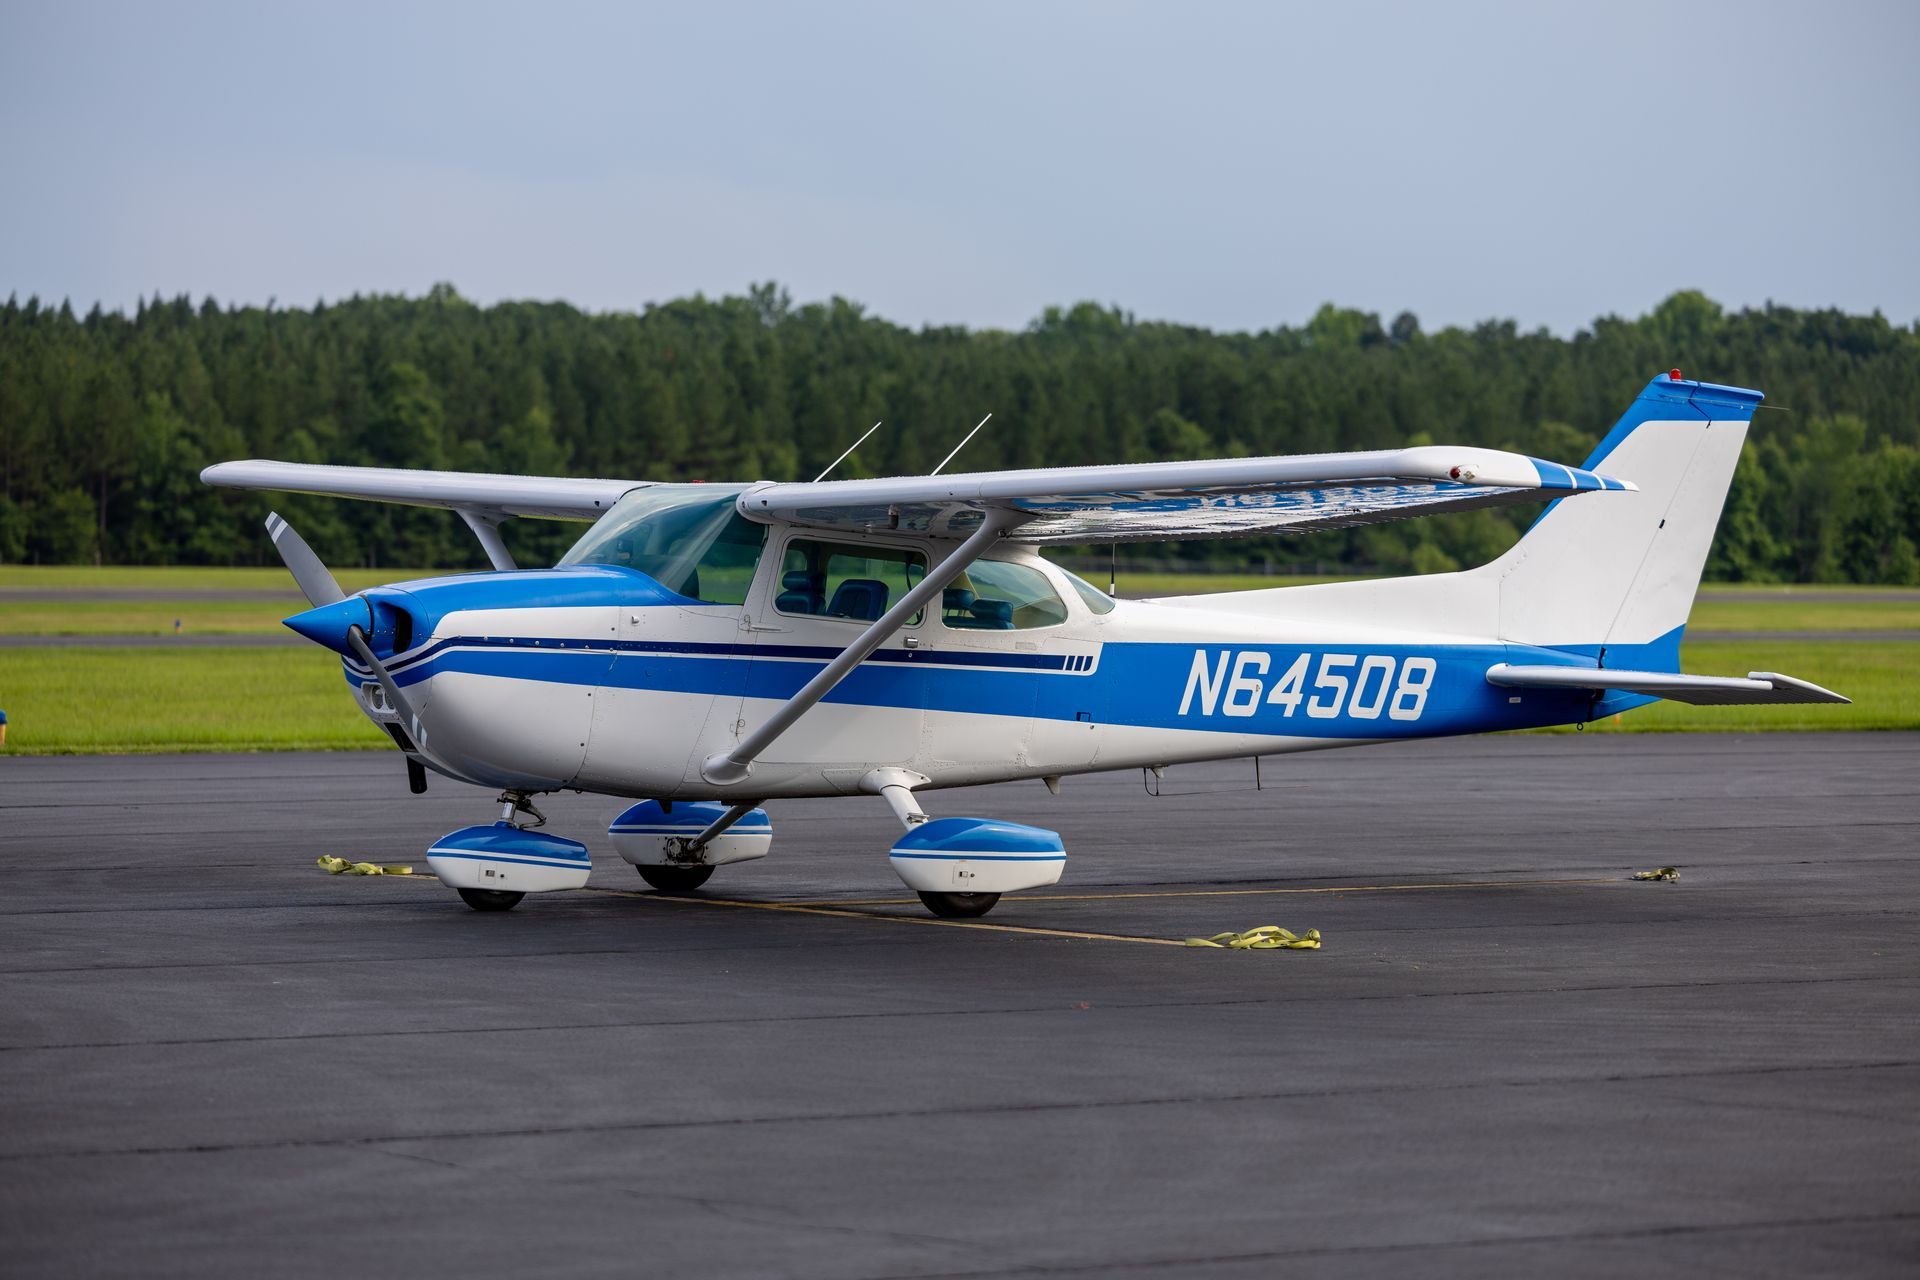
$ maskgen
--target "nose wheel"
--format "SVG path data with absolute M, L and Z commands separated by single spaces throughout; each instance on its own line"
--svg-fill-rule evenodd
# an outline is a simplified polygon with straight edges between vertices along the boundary
M 476 912 L 502 912 L 515 908 L 527 894 L 577 889 L 585 885 L 592 868 L 589 852 L 580 842 L 514 825 L 514 818 L 525 813 L 541 823 L 544 819 L 523 792 L 508 792 L 501 795 L 502 813 L 494 825 L 465 827 L 440 838 L 428 850 L 427 863 L 443 884 L 456 890 L 462 900 Z
M 463 901 L 476 911 L 497 912 L 510 910 L 518 904 L 526 894 L 522 892 L 461 888 L 456 890 Z
M 943 892 L 919 891 L 918 896 L 925 906 L 935 915 L 944 918 L 973 918 L 983 916 L 997 904 L 1001 897 L 1001 893 L 975 892 Z

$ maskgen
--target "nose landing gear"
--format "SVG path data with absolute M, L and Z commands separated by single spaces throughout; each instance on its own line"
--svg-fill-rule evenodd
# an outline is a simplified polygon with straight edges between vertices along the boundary
M 591 870 L 591 860 L 585 844 L 531 829 L 546 822 L 525 792 L 509 791 L 500 795 L 501 817 L 492 825 L 464 827 L 441 838 L 428 850 L 428 863 L 438 877 L 476 911 L 496 912 L 513 909 L 525 895 L 584 887 Z M 528 826 L 517 826 L 514 820 L 524 814 L 535 820 Z

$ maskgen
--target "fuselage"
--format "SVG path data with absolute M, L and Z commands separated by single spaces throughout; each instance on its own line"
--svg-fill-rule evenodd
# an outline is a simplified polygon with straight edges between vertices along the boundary
M 1110 599 L 1024 548 L 1005 543 L 893 636 L 769 748 L 742 783 L 720 787 L 702 777 L 701 761 L 734 745 L 842 650 L 954 543 L 877 531 L 856 541 L 791 525 L 751 526 L 732 513 L 732 491 L 709 492 L 733 520 L 705 546 L 675 546 L 648 533 L 650 516 L 614 510 L 557 569 L 475 574 L 394 584 L 365 593 L 376 647 L 419 718 L 420 742 L 410 742 L 370 668 L 345 657 L 345 675 L 364 711 L 433 769 L 486 786 L 541 791 L 567 788 L 656 799 L 772 798 L 850 794 L 879 766 L 909 770 L 942 787 L 1584 721 L 1594 714 L 1595 699 L 1582 691 L 1498 689 L 1484 678 L 1493 663 L 1591 664 L 1592 657 L 1445 630 L 1419 631 L 1403 616 L 1365 618 L 1235 612 L 1228 597 L 1197 606 Z

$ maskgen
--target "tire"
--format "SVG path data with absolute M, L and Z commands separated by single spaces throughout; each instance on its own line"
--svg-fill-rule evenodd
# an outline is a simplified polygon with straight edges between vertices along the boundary
M 961 893 L 920 891 L 918 895 L 927 908 L 935 915 L 945 918 L 971 918 L 985 915 L 997 904 L 1001 896 L 997 893 Z
M 477 911 L 490 912 L 508 911 L 515 907 L 525 896 L 523 892 L 462 888 L 457 890 L 460 897 L 468 906 Z
M 705 884 L 715 869 L 711 866 L 693 865 L 685 866 L 650 865 L 636 865 L 636 871 L 649 886 L 662 893 L 675 894 L 692 892 Z

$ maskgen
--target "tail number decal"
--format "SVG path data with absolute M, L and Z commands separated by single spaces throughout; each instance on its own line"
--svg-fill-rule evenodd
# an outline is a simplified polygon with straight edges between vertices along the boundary
M 1264 651 L 1196 650 L 1178 713 L 1252 718 L 1263 704 L 1280 707 L 1283 717 L 1291 717 L 1304 705 L 1307 717 L 1330 720 L 1343 714 L 1358 719 L 1418 720 L 1424 711 L 1438 664 L 1431 657 L 1409 657 L 1403 660 L 1380 654 L 1322 653 L 1316 666 L 1310 653 L 1300 653 L 1275 676 L 1272 655 Z

